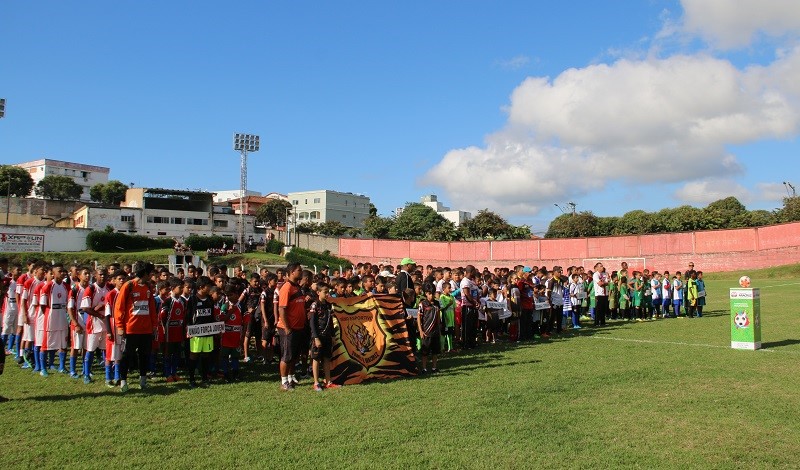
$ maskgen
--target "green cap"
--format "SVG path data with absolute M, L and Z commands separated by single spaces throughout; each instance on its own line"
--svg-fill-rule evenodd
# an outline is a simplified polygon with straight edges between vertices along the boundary
M 416 263 L 410 258 L 406 257 L 401 260 L 400 265 L 416 265 Z

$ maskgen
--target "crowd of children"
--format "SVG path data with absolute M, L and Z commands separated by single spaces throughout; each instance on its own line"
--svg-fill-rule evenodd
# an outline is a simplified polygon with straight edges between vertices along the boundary
M 238 267 L 229 278 L 226 266 L 210 266 L 207 273 L 193 266 L 172 273 L 149 263 L 95 268 L 52 266 L 42 261 L 30 260 L 25 271 L 19 266 L 0 266 L 3 281 L 2 342 L 8 355 L 23 368 L 45 377 L 56 371 L 90 385 L 102 370 L 106 386 L 128 391 L 127 371 L 138 368 L 140 388 L 148 387 L 148 379 L 161 375 L 167 384 L 181 381 L 180 370 L 188 377 L 189 387 L 206 386 L 215 378 L 229 382 L 239 379 L 240 362 L 271 365 L 277 353 L 282 389 L 291 390 L 309 375 L 315 391 L 338 387 L 331 382 L 330 371 L 334 326 L 330 297 L 388 294 L 401 296 L 407 313 L 407 328 L 420 373 L 436 373 L 440 354 L 496 342 L 501 335 L 512 341 L 525 341 L 540 337 L 545 339 L 567 328 L 581 329 L 581 322 L 595 317 L 594 274 L 580 266 L 547 268 L 522 266 L 479 271 L 473 266 L 452 269 L 427 266 L 420 270 L 408 257 L 397 266 L 362 263 L 330 276 L 327 266 L 315 274 L 295 263 L 272 272 L 266 269 L 248 275 Z M 629 270 L 625 262 L 618 271 L 612 271 L 606 290 L 611 319 L 643 321 L 671 317 L 702 317 L 706 294 L 702 273 L 691 266 L 683 273 Z M 211 331 L 203 325 L 224 323 L 223 331 Z

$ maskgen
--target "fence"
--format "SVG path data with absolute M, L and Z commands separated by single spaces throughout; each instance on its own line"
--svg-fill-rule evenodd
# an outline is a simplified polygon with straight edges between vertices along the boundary
M 590 267 L 598 260 L 628 261 L 631 267 L 646 267 L 659 270 L 683 269 L 691 260 L 700 269 L 711 271 L 754 269 L 786 264 L 800 263 L 800 222 L 755 228 L 611 237 L 498 241 L 450 242 L 432 242 L 365 239 L 339 239 L 338 255 L 356 262 L 389 263 L 396 264 L 404 257 L 410 257 L 418 263 L 452 267 L 472 264 L 479 268 L 509 266 L 517 264 L 555 266 L 581 265 Z

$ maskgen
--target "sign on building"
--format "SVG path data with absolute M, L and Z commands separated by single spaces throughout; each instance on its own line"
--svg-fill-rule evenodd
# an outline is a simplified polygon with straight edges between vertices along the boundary
M 44 240 L 45 236 L 41 234 L 28 234 L 6 233 L 0 233 L 0 252 L 13 252 L 17 253 L 22 252 L 44 252 Z

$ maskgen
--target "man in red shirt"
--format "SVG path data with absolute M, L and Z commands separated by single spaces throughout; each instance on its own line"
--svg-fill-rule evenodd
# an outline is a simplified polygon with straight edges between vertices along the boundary
M 280 288 L 279 297 L 279 316 L 277 324 L 280 340 L 281 352 L 280 369 L 282 390 L 293 390 L 297 381 L 294 375 L 295 362 L 299 356 L 302 348 L 308 348 L 309 344 L 301 344 L 307 319 L 305 308 L 307 299 L 300 289 L 299 282 L 302 276 L 302 266 L 298 263 L 290 263 L 287 267 L 287 282 Z
M 536 329 L 533 323 L 534 300 L 533 299 L 533 283 L 531 282 L 532 268 L 528 267 L 523 267 L 519 272 L 519 276 L 516 284 L 520 294 L 520 322 L 519 341 L 531 340 Z
M 114 317 L 116 324 L 116 334 L 125 345 L 121 367 L 121 391 L 125 393 L 128 389 L 127 380 L 128 366 L 137 354 L 140 374 L 140 385 L 142 389 L 146 388 L 147 372 L 153 337 L 157 330 L 158 319 L 153 296 L 148 282 L 155 269 L 153 263 L 137 262 L 134 266 L 135 278 L 123 285 L 115 301 L 114 312 Z

